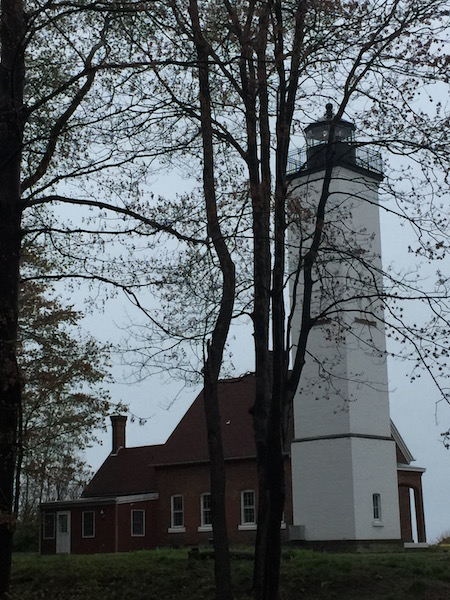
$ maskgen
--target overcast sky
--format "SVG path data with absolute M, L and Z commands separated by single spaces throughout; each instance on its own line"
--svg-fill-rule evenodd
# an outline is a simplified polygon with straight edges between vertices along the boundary
M 415 465 L 426 468 L 423 478 L 424 499 L 428 542 L 433 542 L 443 533 L 450 530 L 450 451 L 445 449 L 440 434 L 450 426 L 450 408 L 445 402 L 439 402 L 439 394 L 432 381 L 425 375 L 411 384 L 409 376 L 409 365 L 389 358 L 388 364 L 389 372 L 391 416 L 415 459 Z M 113 401 L 122 400 L 129 404 L 131 412 L 142 417 L 149 417 L 145 425 L 141 426 L 136 422 L 127 421 L 127 446 L 134 446 L 161 443 L 165 441 L 200 391 L 200 387 L 184 387 L 180 381 L 166 384 L 156 375 L 141 383 L 118 384 L 111 386 Z M 237 376 L 252 369 L 252 337 L 250 329 L 240 331 L 240 338 L 234 351 L 234 362 Z M 108 432 L 100 434 L 104 445 L 97 445 L 87 452 L 87 459 L 95 471 L 111 451 L 111 429 L 108 422 Z M 106 314 L 95 317 L 95 330 L 101 338 L 101 331 L 111 332 L 111 323 L 116 319 L 118 323 L 123 312 L 120 302 L 116 300 L 116 305 L 109 307 Z M 391 235 L 384 251 L 386 265 L 391 252 L 395 255 L 397 243 L 391 244 L 397 237 Z M 120 380 L 123 369 L 118 365 L 115 371 Z M 118 340 L 124 333 L 117 330 Z
M 428 542 L 434 542 L 443 532 L 450 532 L 450 451 L 446 450 L 442 442 L 441 433 L 450 427 L 450 405 L 440 401 L 439 392 L 427 374 L 410 383 L 410 365 L 388 358 L 391 416 L 415 459 L 415 465 L 426 468 L 423 478 L 424 499 Z M 162 378 L 155 376 L 139 384 L 130 382 L 111 386 L 112 400 L 129 403 L 131 412 L 141 417 L 149 417 L 144 427 L 129 421 L 127 427 L 127 445 L 132 446 L 162 443 L 166 440 L 199 392 L 200 385 L 195 388 L 183 387 L 182 382 L 163 383 Z M 413 239 L 407 227 L 400 227 L 397 219 L 393 219 L 381 211 L 381 224 L 383 263 L 384 269 L 393 264 L 397 271 L 402 265 L 414 264 L 415 257 L 408 255 L 407 248 Z M 123 327 L 124 312 L 130 309 L 129 305 L 124 308 L 123 300 L 119 298 L 107 305 L 105 314 L 88 317 L 85 323 L 94 336 L 106 340 L 114 336 L 116 342 L 125 336 L 124 331 L 118 328 L 114 330 L 113 323 Z M 236 377 L 253 369 L 253 340 L 250 327 L 241 328 L 235 333 L 239 338 L 232 348 Z M 87 459 L 95 471 L 111 451 L 111 430 L 108 422 L 108 431 L 100 435 L 104 445 L 98 445 L 87 452 Z M 439 264 L 441 270 L 448 276 L 449 258 Z M 119 382 L 123 376 L 123 369 L 119 365 L 113 370 Z M 417 319 L 421 319 L 422 315 L 418 314 Z M 158 193 L 165 193 L 163 188 Z

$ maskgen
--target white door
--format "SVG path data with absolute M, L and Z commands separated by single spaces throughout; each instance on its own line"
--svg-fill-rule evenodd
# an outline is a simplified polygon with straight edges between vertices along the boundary
M 56 553 L 70 553 L 70 519 L 71 513 L 68 511 L 57 512 L 57 516 L 56 518 L 57 522 L 56 533 Z

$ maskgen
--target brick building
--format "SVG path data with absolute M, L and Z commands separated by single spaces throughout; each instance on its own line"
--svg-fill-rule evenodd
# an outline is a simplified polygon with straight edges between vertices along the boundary
M 164 546 L 208 544 L 212 538 L 209 486 L 209 463 L 202 393 L 196 399 L 165 444 L 126 448 L 126 416 L 112 416 L 113 432 L 113 450 L 84 491 L 81 499 L 64 502 L 50 502 L 42 504 L 41 553 L 80 553 L 119 552 Z M 257 485 L 255 450 L 251 418 L 249 411 L 254 395 L 254 376 L 247 375 L 240 378 L 223 381 L 219 384 L 224 444 L 227 472 L 227 510 L 230 544 L 248 544 L 254 541 L 256 529 Z M 401 524 L 402 536 L 405 541 L 412 541 L 411 504 L 409 496 L 409 487 L 415 490 L 419 541 L 425 541 L 421 479 L 423 469 L 411 467 L 412 457 L 394 426 L 392 432 L 397 448 Z M 285 456 L 285 463 L 287 496 L 282 534 L 284 541 L 288 541 L 290 533 L 298 538 L 298 529 L 292 529 L 292 510 L 290 454 L 288 445 Z
M 306 153 L 301 152 L 290 163 L 287 174 L 291 211 L 288 235 L 293 352 L 304 322 L 301 269 L 300 250 L 315 237 L 317 222 L 325 232 L 327 243 L 319 247 L 312 278 L 317 281 L 308 303 L 308 364 L 294 398 L 291 440 L 287 440 L 285 456 L 287 498 L 282 532 L 284 539 L 320 544 L 411 542 L 417 530 L 417 542 L 426 542 L 421 480 L 424 469 L 413 467 L 411 454 L 390 419 L 384 304 L 378 300 L 383 294 L 383 278 L 378 189 L 383 178 L 381 155 L 355 140 L 356 125 L 333 116 L 332 105 L 327 104 L 325 118 L 305 128 Z M 168 545 L 208 544 L 211 534 L 208 451 L 201 393 L 164 445 L 127 448 L 125 442 L 125 416 L 113 417 L 113 450 L 86 489 L 81 499 L 71 502 L 42 504 L 43 522 L 41 546 L 43 552 L 112 552 Z M 252 543 L 256 532 L 257 486 L 255 450 L 250 412 L 254 396 L 254 376 L 220 382 L 219 393 L 227 471 L 227 508 L 230 543 Z M 326 196 L 326 229 L 316 217 L 317 207 Z

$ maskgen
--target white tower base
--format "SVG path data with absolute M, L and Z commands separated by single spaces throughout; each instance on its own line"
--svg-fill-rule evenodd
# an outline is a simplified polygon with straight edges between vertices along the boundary
M 400 538 L 399 511 L 396 474 L 395 443 L 392 439 L 360 436 L 343 436 L 312 439 L 294 440 L 291 447 L 292 459 L 293 503 L 293 524 L 304 526 L 305 541 L 391 540 Z M 378 495 L 378 505 L 374 508 L 374 495 Z

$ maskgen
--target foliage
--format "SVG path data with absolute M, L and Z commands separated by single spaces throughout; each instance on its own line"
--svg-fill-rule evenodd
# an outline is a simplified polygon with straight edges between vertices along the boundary
M 307 356 L 307 337 L 315 316 L 308 314 L 291 379 L 287 379 L 290 342 L 285 319 L 284 292 L 288 279 L 301 274 L 316 286 L 317 255 L 327 237 L 322 235 L 329 189 L 325 189 L 313 236 L 303 240 L 304 255 L 297 274 L 285 272 L 285 233 L 290 224 L 285 177 L 289 151 L 297 142 L 296 133 L 318 115 L 318 99 L 334 100 L 336 121 L 345 115 L 364 127 L 361 145 L 376 144 L 384 149 L 390 164 L 384 186 L 386 212 L 395 216 L 415 234 L 410 249 L 421 265 L 442 257 L 447 245 L 448 216 L 441 199 L 448 188 L 448 106 L 435 101 L 421 105 L 420 98 L 448 97 L 448 53 L 446 47 L 449 5 L 443 0 L 302 1 L 243 3 L 174 0 L 168 3 L 47 3 L 6 0 L 2 5 L 2 48 L 0 138 L 0 300 L 0 374 L 0 438 L 7 441 L 0 463 L 1 510 L 8 516 L 0 526 L 0 548 L 8 548 L 12 528 L 11 483 L 16 465 L 17 434 L 21 400 L 16 358 L 18 275 L 21 240 L 37 236 L 60 257 L 48 277 L 97 282 L 114 282 L 136 305 L 155 328 L 143 342 L 144 367 L 163 366 L 163 356 L 186 372 L 203 360 L 220 308 L 223 269 L 204 214 L 202 192 L 187 193 L 183 200 L 168 202 L 149 192 L 154 172 L 163 171 L 172 179 L 175 170 L 188 179 L 190 191 L 199 183 L 203 171 L 204 115 L 199 109 L 198 67 L 208 65 L 217 217 L 228 251 L 238 267 L 234 316 L 250 315 L 255 329 L 257 388 L 255 426 L 262 446 L 267 431 L 278 433 L 278 423 L 267 428 L 267 413 L 288 406 Z M 393 335 L 413 348 L 399 354 L 427 368 L 445 399 L 447 391 L 438 376 L 447 368 L 448 278 L 438 271 L 432 284 L 400 266 L 396 272 L 385 272 L 389 292 L 382 296 Z M 431 325 L 405 320 L 400 304 L 403 299 L 425 303 Z M 268 385 L 270 333 L 277 362 L 273 389 Z M 153 298 L 161 298 L 172 306 L 169 317 L 154 309 Z M 67 219 L 67 207 L 86 208 L 83 218 Z M 194 33 L 207 56 L 200 61 Z M 191 16 L 201 14 L 196 33 Z M 121 247 L 118 234 L 128 235 L 128 241 Z M 42 208 L 50 204 L 58 209 L 52 214 Z M 10 561 L 1 554 L 0 569 Z M 6 576 L 0 571 L 1 595 Z M 170 267 L 166 270 L 163 258 L 170 256 Z
M 14 552 L 22 552 L 26 553 L 39 551 L 39 540 L 41 528 L 41 519 L 39 514 L 31 514 L 18 520 L 14 533 L 13 544 L 13 548 Z
M 420 365 L 426 368 L 439 386 L 446 371 L 445 325 L 448 313 L 446 277 L 432 266 L 442 258 L 447 242 L 448 215 L 442 200 L 446 193 L 448 107 L 445 102 L 447 53 L 445 42 L 449 7 L 443 0 L 388 2 L 319 2 L 267 4 L 272 21 L 262 27 L 264 12 L 250 3 L 236 8 L 227 2 L 200 2 L 202 33 L 208 46 L 213 128 L 215 182 L 219 222 L 237 271 L 234 318 L 253 316 L 253 279 L 252 200 L 255 189 L 248 181 L 266 182 L 271 209 L 275 207 L 275 185 L 282 187 L 287 152 L 303 144 L 302 128 L 321 115 L 326 101 L 333 100 L 338 115 L 353 120 L 360 129 L 358 147 L 380 147 L 385 161 L 385 178 L 381 185 L 382 210 L 389 216 L 388 226 L 402 226 L 412 254 L 396 257 L 396 265 L 384 271 L 386 288 L 383 299 L 395 355 L 411 362 L 412 377 L 420 376 Z M 191 24 L 186 19 L 189 3 L 180 1 L 166 6 L 154 3 L 145 7 L 135 6 L 104 23 L 106 44 L 99 52 L 95 85 L 112 102 L 95 105 L 95 119 L 72 123 L 67 148 L 77 140 L 91 138 L 97 141 L 86 154 L 79 154 L 76 143 L 69 156 L 87 162 L 71 173 L 80 179 L 72 195 L 55 183 L 47 190 L 25 192 L 25 199 L 33 209 L 47 202 L 97 205 L 79 228 L 55 221 L 45 226 L 37 216 L 33 233 L 41 233 L 61 256 L 77 260 L 82 270 L 66 269 L 65 273 L 74 279 L 114 281 L 141 311 L 144 318 L 133 317 L 129 328 L 137 343 L 130 342 L 126 354 L 140 378 L 169 365 L 191 381 L 200 378 L 205 340 L 210 336 L 218 313 L 222 277 L 218 260 L 209 241 L 203 206 L 201 128 L 196 53 Z M 427 319 L 417 323 L 404 312 L 404 300 L 415 304 Z M 117 154 L 117 161 L 89 166 L 100 150 Z M 68 64 L 82 72 L 81 58 L 75 56 Z M 154 181 L 165 191 L 162 198 L 151 188 Z M 118 241 L 118 229 L 130 233 L 123 243 Z M 126 210 L 128 217 L 113 214 L 112 207 Z M 101 21 L 105 16 L 97 13 L 85 18 Z M 292 227 L 291 215 L 285 215 L 285 228 Z M 309 250 L 310 237 L 304 238 L 303 250 Z M 291 273 L 285 273 L 280 285 L 285 286 Z M 270 230 L 271 241 L 275 232 L 273 221 Z M 254 175 L 249 177 L 250 158 Z M 77 18 L 77 11 L 64 18 Z M 261 138 L 267 125 L 267 139 Z
M 19 507 L 21 518 L 29 519 L 36 513 L 39 502 L 70 498 L 79 494 L 89 474 L 87 467 L 81 456 L 82 450 L 95 443 L 94 430 L 104 426 L 104 419 L 110 408 L 108 393 L 101 386 L 105 379 L 108 366 L 108 348 L 100 346 L 93 337 L 84 335 L 80 325 L 81 315 L 59 298 L 56 291 L 45 281 L 45 275 L 50 269 L 51 259 L 47 259 L 43 248 L 35 245 L 25 248 L 23 258 L 19 329 L 20 338 L 19 361 L 24 384 L 21 431 L 22 455 Z
M 259 500 L 255 578 L 256 598 L 275 598 L 277 593 L 279 550 L 279 526 L 283 509 L 282 446 L 283 427 L 305 365 L 321 359 L 311 355 L 309 339 L 313 326 L 328 320 L 333 324 L 324 330 L 323 339 L 339 346 L 348 334 L 367 352 L 384 360 L 386 354 L 374 336 L 351 330 L 355 315 L 365 323 L 391 327 L 391 333 L 409 349 L 398 353 L 429 371 L 443 398 L 448 398 L 445 380 L 437 376 L 446 370 L 448 323 L 448 281 L 438 274 L 435 288 L 423 287 L 414 270 L 383 271 L 371 243 L 371 229 L 363 222 L 354 227 L 351 218 L 353 200 L 338 208 L 333 203 L 332 175 L 336 135 L 344 115 L 365 128 L 357 143 L 358 149 L 369 144 L 382 148 L 393 162 L 396 153 L 408 157 L 398 171 L 387 169 L 382 199 L 386 211 L 414 230 L 418 240 L 417 256 L 439 261 L 439 249 L 448 246 L 448 213 L 440 198 L 447 192 L 448 139 L 442 130 L 449 117 L 439 102 L 429 110 L 422 109 L 417 100 L 432 79 L 448 88 L 445 38 L 449 12 L 447 2 L 322 2 L 214 3 L 173 1 L 164 16 L 164 27 L 154 33 L 162 49 L 167 48 L 167 30 L 178 33 L 170 47 L 177 64 L 155 65 L 159 93 L 166 92 L 173 99 L 176 123 L 185 122 L 187 131 L 197 123 L 203 144 L 203 183 L 208 176 L 214 192 L 222 191 L 221 176 L 233 162 L 242 165 L 235 182 L 240 190 L 247 187 L 248 201 L 232 207 L 217 205 L 218 223 L 234 224 L 234 239 L 248 236 L 252 274 L 248 280 L 247 262 L 242 270 L 229 238 L 221 234 L 232 259 L 236 259 L 238 286 L 250 291 L 249 302 L 255 344 L 256 396 L 252 411 L 258 452 Z M 314 206 L 297 210 L 300 228 L 297 257 L 286 270 L 286 230 L 294 228 L 291 190 L 287 181 L 289 151 L 296 139 L 291 132 L 304 123 L 318 98 L 333 99 L 336 112 L 328 117 L 330 124 L 324 144 L 327 159 Z M 404 319 L 400 301 L 424 302 L 430 323 L 420 328 Z M 285 308 L 285 291 L 290 279 L 299 295 L 298 307 Z M 193 105 L 190 62 L 195 49 L 194 73 L 199 70 L 198 103 Z M 375 386 L 364 373 L 349 374 L 357 385 Z M 183 293 L 195 286 L 182 286 L 180 309 L 191 310 L 192 304 Z M 216 248 L 218 280 L 225 284 L 225 271 Z M 323 369 L 330 389 L 336 386 L 333 371 Z M 294 308 L 298 310 L 299 331 L 292 330 Z M 226 293 L 209 313 L 218 315 Z M 197 165 L 198 151 L 194 144 L 190 159 Z M 358 193 L 358 202 L 368 201 L 363 190 Z M 422 200 L 430 201 L 425 212 L 422 208 Z
M 135 236 L 117 261 L 107 262 L 100 253 L 87 262 L 84 257 L 89 231 L 70 249 L 94 278 L 99 272 L 109 280 L 131 256 L 135 268 L 123 280 L 124 289 L 152 324 L 148 339 L 143 341 L 143 371 L 166 360 L 188 371 L 193 361 L 188 351 L 193 347 L 200 362 L 208 362 L 225 296 L 225 272 L 217 241 L 237 268 L 237 291 L 232 315 L 250 314 L 254 331 L 257 390 L 253 412 L 260 478 L 256 583 L 264 577 L 271 597 L 276 596 L 279 531 L 283 500 L 281 468 L 282 429 L 305 364 L 317 360 L 309 351 L 309 335 L 314 325 L 331 318 L 334 326 L 325 328 L 324 337 L 338 344 L 344 334 L 352 336 L 373 355 L 382 352 L 375 341 L 353 333 L 349 314 L 357 308 L 365 322 L 377 323 L 400 343 L 394 352 L 429 372 L 444 399 L 448 397 L 445 380 L 448 350 L 448 280 L 437 271 L 434 284 L 422 282 L 415 269 L 399 265 L 383 272 L 369 250 L 371 239 L 363 230 L 349 231 L 348 220 L 333 207 L 330 183 L 335 130 L 344 115 L 364 128 L 357 145 L 382 147 L 388 162 L 382 192 L 383 209 L 415 233 L 411 250 L 420 266 L 439 260 L 448 244 L 448 213 L 441 199 L 447 191 L 448 141 L 448 107 L 438 102 L 422 107 L 420 95 L 434 96 L 433 83 L 446 91 L 448 55 L 445 44 L 449 5 L 445 1 L 299 2 L 247 3 L 179 1 L 164 6 L 157 4 L 122 19 L 133 63 L 147 66 L 130 75 L 138 92 L 147 91 L 140 101 L 160 137 L 152 146 L 152 157 L 162 155 L 161 163 L 203 180 L 203 192 L 208 208 L 208 193 L 216 197 L 214 225 L 202 210 L 201 193 L 192 192 L 178 207 L 165 201 L 144 203 L 138 195 L 127 206 L 171 228 L 149 242 L 148 235 L 155 232 L 142 219 L 133 229 Z M 300 230 L 298 260 L 286 270 L 286 232 L 295 225 L 287 179 L 289 152 L 299 141 L 295 134 L 318 114 L 317 101 L 322 98 L 334 101 L 335 111 L 329 130 L 326 173 L 317 205 L 310 208 L 308 219 L 298 210 L 299 219 L 310 226 Z M 302 292 L 300 329 L 292 338 L 292 313 L 285 305 L 285 288 L 291 281 Z M 403 301 L 425 304 L 426 324 L 417 325 L 403 316 Z M 138 295 L 145 286 L 165 301 L 169 315 L 156 311 Z M 62 254 L 66 253 L 64 237 L 51 239 Z M 374 385 L 361 373 L 354 375 L 357 385 Z M 334 386 L 333 371 L 323 369 L 329 390 Z M 149 143 L 137 127 L 133 129 L 134 140 Z M 35 205 L 48 201 L 52 196 L 30 200 Z M 344 275 L 338 283 L 335 268 L 337 264 Z M 168 240 L 175 232 L 176 244 L 167 248 Z M 124 103 L 131 89 L 124 85 Z M 273 365 L 273 383 L 267 376 Z

